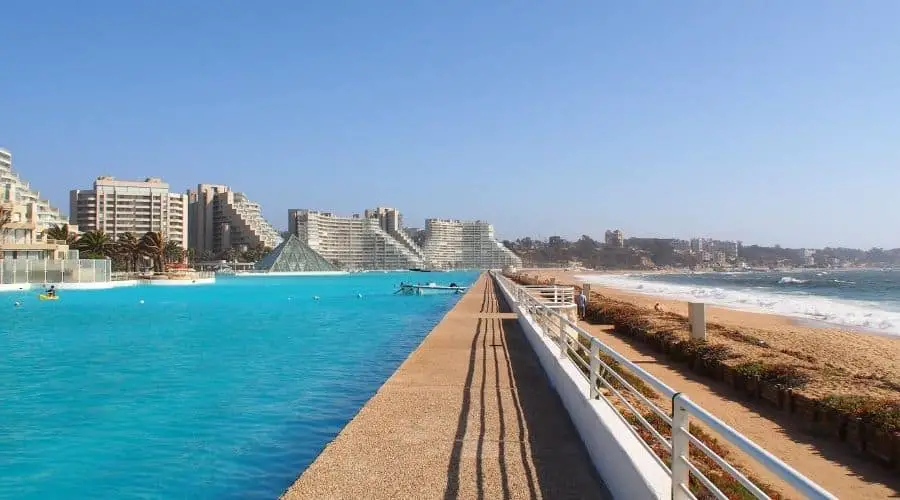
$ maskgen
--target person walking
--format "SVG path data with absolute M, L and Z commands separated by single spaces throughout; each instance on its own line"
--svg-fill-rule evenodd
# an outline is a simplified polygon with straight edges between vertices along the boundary
M 579 314 L 580 319 L 584 320 L 586 315 L 586 310 L 587 298 L 582 289 L 577 298 Z

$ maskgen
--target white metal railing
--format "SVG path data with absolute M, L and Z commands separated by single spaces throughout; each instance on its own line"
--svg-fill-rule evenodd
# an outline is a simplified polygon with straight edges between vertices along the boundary
M 623 420 L 672 478 L 672 499 L 696 499 L 688 487 L 692 476 L 715 497 L 721 499 L 729 498 L 697 466 L 690 457 L 690 450 L 692 446 L 708 457 L 756 498 L 769 499 L 768 495 L 736 468 L 689 431 L 692 417 L 785 482 L 806 498 L 821 499 L 836 499 L 831 494 L 689 399 L 687 395 L 676 391 L 578 326 L 533 292 L 546 287 L 520 286 L 499 273 L 491 271 L 498 283 L 516 302 L 520 310 L 540 326 L 540 333 L 558 345 L 560 359 L 569 359 L 589 382 L 589 393 L 584 396 L 590 399 L 605 398 Z M 611 367 L 609 362 L 614 362 L 630 375 L 637 378 L 667 400 L 673 402 L 671 415 L 638 389 L 624 376 Z M 638 406 L 649 409 L 653 417 L 663 422 L 662 429 L 655 428 Z M 636 428 L 643 428 L 650 438 L 643 438 Z M 657 453 L 653 447 L 654 443 L 665 450 L 664 454 Z M 660 431 L 669 431 L 669 438 Z
M 545 305 L 559 307 L 574 306 L 575 292 L 574 287 L 570 286 L 550 285 L 535 285 L 531 286 L 521 286 L 532 298 Z

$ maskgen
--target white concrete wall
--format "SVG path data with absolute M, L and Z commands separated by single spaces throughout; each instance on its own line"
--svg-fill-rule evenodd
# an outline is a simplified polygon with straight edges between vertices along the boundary
M 671 495 L 671 478 L 664 468 L 659 464 L 643 442 L 634 434 L 631 428 L 605 399 L 592 400 L 588 398 L 589 383 L 571 361 L 559 358 L 559 348 L 542 334 L 539 326 L 522 310 L 509 291 L 500 282 L 500 287 L 508 303 L 518 315 L 518 320 L 547 375 L 550 382 L 560 397 L 585 446 L 599 474 L 614 497 L 622 499 L 668 499 Z
M 215 284 L 215 278 L 197 278 L 195 279 L 166 279 L 144 280 L 144 283 L 154 286 L 183 286 L 202 285 Z

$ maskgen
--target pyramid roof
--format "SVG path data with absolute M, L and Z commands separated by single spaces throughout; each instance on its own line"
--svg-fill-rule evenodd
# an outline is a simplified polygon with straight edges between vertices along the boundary
M 255 268 L 260 271 L 271 272 L 308 272 L 339 271 L 336 267 L 321 255 L 299 239 L 296 235 L 291 234 L 285 241 L 256 263 Z

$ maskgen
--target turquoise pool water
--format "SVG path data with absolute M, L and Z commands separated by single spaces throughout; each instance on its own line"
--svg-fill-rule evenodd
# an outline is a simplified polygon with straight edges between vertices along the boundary
M 63 291 L 58 302 L 39 302 L 36 294 L 0 293 L 0 498 L 87 498 L 275 498 L 317 455 L 455 303 L 460 296 L 393 296 L 399 281 L 436 280 L 470 285 L 478 275 L 471 273 L 370 273 L 340 277 L 270 278 L 231 278 L 206 287 L 140 287 L 101 291 Z

